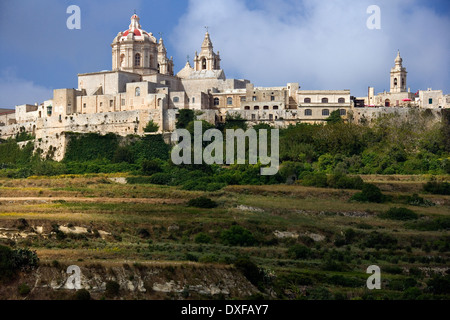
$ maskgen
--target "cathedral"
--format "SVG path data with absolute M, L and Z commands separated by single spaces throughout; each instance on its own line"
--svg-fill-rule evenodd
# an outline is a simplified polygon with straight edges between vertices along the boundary
M 106 71 L 78 74 L 78 89 L 56 89 L 53 93 L 53 98 L 40 104 L 16 106 L 15 112 L 0 112 L 0 138 L 4 139 L 15 136 L 18 132 L 29 132 L 35 136 L 35 148 L 40 148 L 45 153 L 52 149 L 55 160 L 62 160 L 65 150 L 64 132 L 95 133 L 104 134 L 111 132 L 121 135 L 142 135 L 148 122 L 152 121 L 158 125 L 160 133 L 171 133 L 175 128 L 175 123 L 181 109 L 193 109 L 198 118 L 214 124 L 225 121 L 227 116 L 238 114 L 251 124 L 266 123 L 276 127 L 281 127 L 299 122 L 316 123 L 324 122 L 332 112 L 337 110 L 344 119 L 353 120 L 374 112 L 370 106 L 390 107 L 420 106 L 421 99 L 426 102 L 434 101 L 431 107 L 449 107 L 450 98 L 430 89 L 420 93 L 420 99 L 407 88 L 407 72 L 399 51 L 390 75 L 390 91 L 374 95 L 374 89 L 369 87 L 368 96 L 361 98 L 352 97 L 349 90 L 301 90 L 299 83 L 288 83 L 283 87 L 256 87 L 247 79 L 227 79 L 221 64 L 219 51 L 215 52 L 210 33 L 206 32 L 199 52 L 195 52 L 192 66 L 188 60 L 185 66 L 175 75 L 173 57 L 169 58 L 162 37 L 158 41 L 152 33 L 144 30 L 138 15 L 134 14 L 127 29 L 118 33 L 112 43 L 112 70 Z M 360 106 L 354 101 L 361 101 Z

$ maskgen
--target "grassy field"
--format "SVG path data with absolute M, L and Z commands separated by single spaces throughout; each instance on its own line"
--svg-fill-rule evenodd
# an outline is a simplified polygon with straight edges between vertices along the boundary
M 365 176 L 364 180 L 378 185 L 391 200 L 385 203 L 361 203 L 348 200 L 358 190 L 341 190 L 305 187 L 297 185 L 250 186 L 230 186 L 222 190 L 210 193 L 185 191 L 176 188 L 151 185 L 131 185 L 112 182 L 113 175 L 35 177 L 20 180 L 0 179 L 0 243 L 16 248 L 28 248 L 36 250 L 42 264 L 61 263 L 130 263 L 182 265 L 195 264 L 221 268 L 234 265 L 237 258 L 247 257 L 261 269 L 258 280 L 250 279 L 263 297 L 275 299 L 444 299 L 449 298 L 448 285 L 449 243 L 450 196 L 424 194 L 421 186 L 430 178 L 425 176 Z M 233 226 L 239 226 L 248 231 L 252 239 L 252 243 L 231 245 L 224 240 L 224 231 L 231 230 Z M 380 265 L 382 273 L 382 290 L 369 291 L 366 287 L 366 268 L 371 265 Z M 416 219 L 406 221 L 385 219 L 379 216 L 393 207 L 402 207 L 412 210 L 418 215 Z M 204 209 L 187 206 L 188 201 L 204 195 L 219 204 L 216 208 Z M 418 192 L 431 206 L 415 206 L 407 203 L 407 197 Z M 444 289 L 437 289 L 436 281 L 441 281 Z M 438 178 L 448 181 L 448 177 Z

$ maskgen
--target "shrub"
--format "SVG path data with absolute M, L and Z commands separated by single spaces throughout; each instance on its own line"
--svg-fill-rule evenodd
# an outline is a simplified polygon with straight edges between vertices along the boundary
M 195 242 L 198 243 L 203 244 L 207 244 L 211 243 L 212 240 L 211 237 L 204 233 L 200 233 L 195 236 Z
M 418 221 L 416 221 L 412 223 L 408 223 L 406 226 L 411 229 L 419 230 L 424 231 L 433 231 L 446 230 L 450 230 L 450 217 L 440 217 L 432 220 Z
M 227 230 L 224 230 L 221 234 L 221 238 L 222 242 L 226 245 L 233 246 L 252 246 L 257 242 L 251 232 L 244 228 L 235 224 L 234 226 Z
M 258 266 L 249 259 L 247 258 L 240 258 L 235 261 L 234 265 L 252 284 L 256 286 L 260 286 L 262 284 L 264 277 L 264 272 L 262 272 Z
M 203 208 L 213 208 L 217 207 L 217 203 L 214 201 L 208 198 L 204 197 L 200 197 L 198 198 L 197 198 L 189 200 L 188 205 L 188 206 L 192 207 Z
M 423 186 L 424 191 L 434 194 L 446 195 L 450 195 L 450 183 L 446 182 L 441 182 L 441 183 L 433 181 L 429 182 Z
M 408 197 L 407 199 L 407 203 L 410 205 L 417 206 L 422 206 L 426 207 L 433 206 L 434 204 L 433 202 L 426 200 L 418 195 L 419 194 L 413 194 L 413 195 Z
M 9 279 L 15 275 L 17 271 L 27 271 L 35 269 L 38 266 L 39 260 L 35 252 L 28 249 L 19 249 L 13 250 L 8 247 L 0 245 L 0 280 L 4 280 Z
M 171 182 L 172 178 L 170 174 L 166 173 L 156 173 L 152 175 L 149 180 L 152 184 L 161 185 L 167 185 Z
M 311 251 L 308 247 L 301 245 L 294 245 L 288 249 L 287 253 L 290 259 L 306 259 L 311 256 Z
M 20 295 L 25 296 L 29 294 L 31 290 L 29 286 L 27 285 L 29 284 L 24 283 L 22 284 L 20 284 L 18 288 L 18 291 Z
M 79 291 L 78 289 L 75 295 L 75 300 L 77 300 L 86 301 L 91 299 L 91 296 L 88 290 L 84 289 L 80 289 Z
M 414 220 L 418 219 L 418 215 L 413 211 L 409 209 L 405 208 L 399 208 L 393 207 L 384 213 L 380 214 L 379 217 L 384 219 L 397 220 L 403 221 L 410 220 Z
M 301 183 L 304 186 L 309 186 L 320 187 L 324 188 L 327 187 L 327 177 L 325 173 L 308 173 L 303 176 Z
M 344 174 L 334 174 L 329 176 L 328 175 L 327 182 L 328 186 L 332 188 L 343 189 L 362 189 L 364 183 L 361 177 L 357 176 L 355 177 L 351 177 Z
M 120 289 L 120 285 L 117 282 L 113 281 L 108 281 L 106 284 L 106 289 L 105 294 L 109 297 L 114 297 L 118 295 Z
M 141 170 L 144 175 L 150 176 L 156 173 L 158 173 L 162 171 L 160 162 L 158 160 L 154 159 L 152 160 L 143 160 L 141 164 Z
M 381 203 L 385 201 L 386 201 L 386 196 L 382 194 L 380 189 L 376 186 L 372 184 L 364 184 L 362 188 L 362 192 L 354 194 L 350 200 L 361 202 L 370 202 Z

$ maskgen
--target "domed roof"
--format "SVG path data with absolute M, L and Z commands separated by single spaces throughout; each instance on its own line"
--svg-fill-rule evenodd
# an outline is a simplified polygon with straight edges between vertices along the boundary
M 129 28 L 119 35 L 120 35 L 118 40 L 120 41 L 124 41 L 128 39 L 132 39 L 138 41 L 144 41 L 147 39 L 151 41 L 152 42 L 156 43 L 156 39 L 153 35 L 152 33 L 149 33 L 142 29 L 140 23 L 139 24 L 140 19 L 138 15 L 134 14 L 131 18 L 131 22 Z

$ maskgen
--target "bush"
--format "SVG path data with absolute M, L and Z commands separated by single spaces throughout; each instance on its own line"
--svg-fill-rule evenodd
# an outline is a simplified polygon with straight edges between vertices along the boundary
M 384 213 L 380 214 L 379 217 L 385 219 L 396 220 L 405 221 L 410 220 L 414 220 L 418 219 L 418 215 L 413 211 L 409 209 L 405 208 L 399 208 L 393 207 Z
M 156 173 L 151 176 L 149 180 L 152 184 L 161 185 L 169 185 L 172 180 L 172 178 L 170 174 L 166 173 Z
M 150 233 L 147 229 L 143 228 L 141 228 L 140 230 L 139 228 L 138 234 L 141 238 L 146 239 L 150 237 Z
M 450 195 L 450 183 L 446 182 L 439 183 L 439 182 L 432 181 L 430 182 L 429 182 L 423 186 L 424 191 L 434 194 L 446 195 Z
M 417 230 L 426 231 L 450 230 L 450 217 L 440 217 L 432 220 L 418 221 L 413 222 L 415 223 L 411 223 L 407 224 L 408 228 Z
M 27 285 L 29 284 L 24 283 L 22 284 L 20 284 L 18 288 L 18 291 L 20 295 L 25 296 L 29 294 L 31 290 L 29 286 Z
M 79 291 L 78 289 L 75 295 L 75 300 L 86 301 L 90 300 L 91 298 L 91 296 L 88 290 L 84 289 L 80 289 Z
M 208 198 L 204 197 L 201 197 L 197 198 L 189 200 L 188 205 L 188 206 L 192 207 L 203 208 L 214 208 L 218 206 L 216 202 Z
M 327 177 L 325 173 L 308 173 L 303 176 L 301 183 L 304 186 L 311 186 L 324 188 L 328 186 L 327 181 Z
M 430 201 L 426 200 L 418 195 L 419 194 L 413 194 L 413 195 L 408 197 L 407 199 L 407 203 L 410 205 L 417 206 L 422 206 L 427 207 L 434 206 L 434 203 Z
M 143 160 L 141 164 L 141 170 L 144 175 L 150 176 L 156 173 L 158 173 L 162 171 L 160 162 L 158 160 L 154 159 L 152 160 Z
M 251 246 L 257 243 L 254 237 L 251 232 L 244 228 L 237 225 L 233 225 L 230 229 L 226 230 L 221 233 L 221 238 L 222 242 L 226 245 L 233 246 Z
M 364 184 L 362 188 L 362 192 L 354 194 L 350 200 L 361 202 L 370 202 L 381 203 L 386 201 L 386 196 L 382 194 L 380 189 L 376 186 L 372 184 Z
M 287 253 L 290 259 L 305 259 L 309 258 L 311 254 L 311 250 L 307 247 L 302 245 L 294 245 L 288 249 Z
M 117 282 L 113 281 L 108 281 L 106 284 L 106 289 L 105 294 L 109 297 L 114 297 L 118 295 L 120 289 L 120 285 Z
M 35 252 L 27 249 L 19 249 L 13 250 L 8 247 L 0 245 L 0 280 L 4 280 L 12 278 L 18 271 L 29 271 L 34 269 L 38 266 L 39 260 Z
M 327 182 L 328 186 L 332 188 L 343 189 L 362 189 L 364 183 L 361 177 L 357 176 L 356 177 L 352 177 L 342 174 L 333 174 L 328 177 Z
M 258 287 L 262 284 L 264 278 L 264 274 L 256 264 L 251 261 L 247 258 L 240 258 L 235 261 L 234 266 L 254 285 Z
M 204 233 L 200 233 L 195 236 L 195 242 L 198 243 L 203 244 L 207 244 L 211 243 L 212 240 L 211 237 Z

